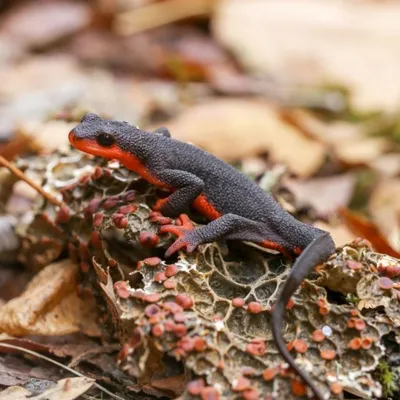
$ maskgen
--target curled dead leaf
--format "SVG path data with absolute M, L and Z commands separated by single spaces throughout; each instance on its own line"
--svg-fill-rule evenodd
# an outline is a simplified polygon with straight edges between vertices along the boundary
M 30 391 L 24 388 L 17 386 L 10 387 L 2 392 L 0 395 L 0 400 L 38 400 L 42 399 L 53 400 L 72 400 L 77 398 L 83 394 L 93 386 L 95 380 L 85 377 L 75 377 L 71 378 L 66 378 L 59 381 L 53 386 L 41 393 L 37 394 Z
M 382 234 L 374 223 L 354 213 L 349 210 L 342 208 L 340 210 L 340 214 L 348 228 L 354 233 L 358 236 L 367 239 L 373 246 L 375 250 L 381 253 L 387 254 L 391 256 L 399 258 L 400 257 L 400 253 L 391 247 L 391 246 L 387 240 Z
M 35 276 L 22 295 L 9 301 L 0 309 L 0 332 L 15 336 L 29 335 L 62 335 L 82 331 L 90 335 L 98 335 L 98 329 L 94 321 L 95 314 L 94 301 L 86 298 L 84 300 L 79 298 L 76 292 L 76 280 L 77 268 L 69 259 L 49 265 Z
M 381 233 L 383 234 L 393 249 L 400 252 L 400 205 L 399 201 L 400 191 L 400 179 L 393 178 L 391 179 L 381 179 L 373 192 L 369 202 L 369 211 Z

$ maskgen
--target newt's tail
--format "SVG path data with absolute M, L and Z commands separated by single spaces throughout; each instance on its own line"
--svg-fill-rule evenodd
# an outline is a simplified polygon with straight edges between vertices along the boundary
M 272 331 L 276 345 L 280 353 L 285 360 L 305 382 L 310 387 L 314 393 L 320 400 L 324 400 L 324 397 L 308 375 L 300 369 L 287 349 L 282 333 L 282 326 L 284 317 L 285 307 L 291 297 L 295 292 L 302 282 L 313 269 L 314 267 L 327 260 L 335 251 L 335 245 L 329 233 L 325 232 L 312 241 L 303 251 L 294 264 L 292 269 L 285 283 L 283 288 L 279 294 L 272 314 Z

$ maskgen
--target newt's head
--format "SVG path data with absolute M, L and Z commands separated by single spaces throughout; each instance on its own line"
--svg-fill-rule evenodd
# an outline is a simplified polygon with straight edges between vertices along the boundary
M 106 120 L 95 114 L 88 113 L 84 116 L 81 121 L 69 134 L 69 140 L 72 146 L 86 153 L 110 159 L 121 159 L 127 151 L 129 151 L 128 147 L 138 129 L 125 122 Z

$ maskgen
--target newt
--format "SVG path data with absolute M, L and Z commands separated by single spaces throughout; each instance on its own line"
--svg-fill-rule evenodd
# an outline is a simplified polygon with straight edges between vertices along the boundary
M 128 169 L 134 171 L 150 183 L 170 191 L 169 197 L 156 201 L 154 209 L 169 217 L 180 216 L 181 225 L 165 225 L 160 228 L 161 233 L 171 232 L 179 237 L 166 251 L 166 258 L 181 249 L 192 252 L 200 245 L 222 239 L 247 241 L 268 249 L 272 249 L 297 258 L 278 296 L 272 312 L 272 330 L 274 339 L 279 352 L 290 366 L 312 390 L 319 399 L 324 400 L 322 393 L 306 372 L 297 365 L 288 350 L 283 337 L 282 330 L 286 304 L 313 268 L 328 259 L 335 251 L 335 245 L 329 233 L 299 221 L 281 207 L 276 200 L 249 178 L 227 163 L 211 154 L 193 145 L 173 139 L 167 128 L 161 128 L 153 132 L 147 132 L 122 121 L 106 120 L 92 113 L 85 115 L 80 122 L 69 134 L 69 140 L 72 146 L 88 154 L 117 160 Z M 211 222 L 201 227 L 194 229 L 185 213 L 191 205 Z

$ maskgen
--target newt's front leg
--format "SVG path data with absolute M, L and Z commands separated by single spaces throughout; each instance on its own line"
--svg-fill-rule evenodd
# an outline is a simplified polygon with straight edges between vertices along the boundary
M 157 178 L 170 187 L 175 191 L 165 199 L 158 200 L 156 204 L 153 208 L 155 211 L 159 211 L 166 216 L 175 217 L 182 213 L 188 212 L 189 207 L 193 202 L 202 192 L 204 188 L 204 182 L 198 177 L 188 172 L 170 169 L 166 169 L 156 174 Z

